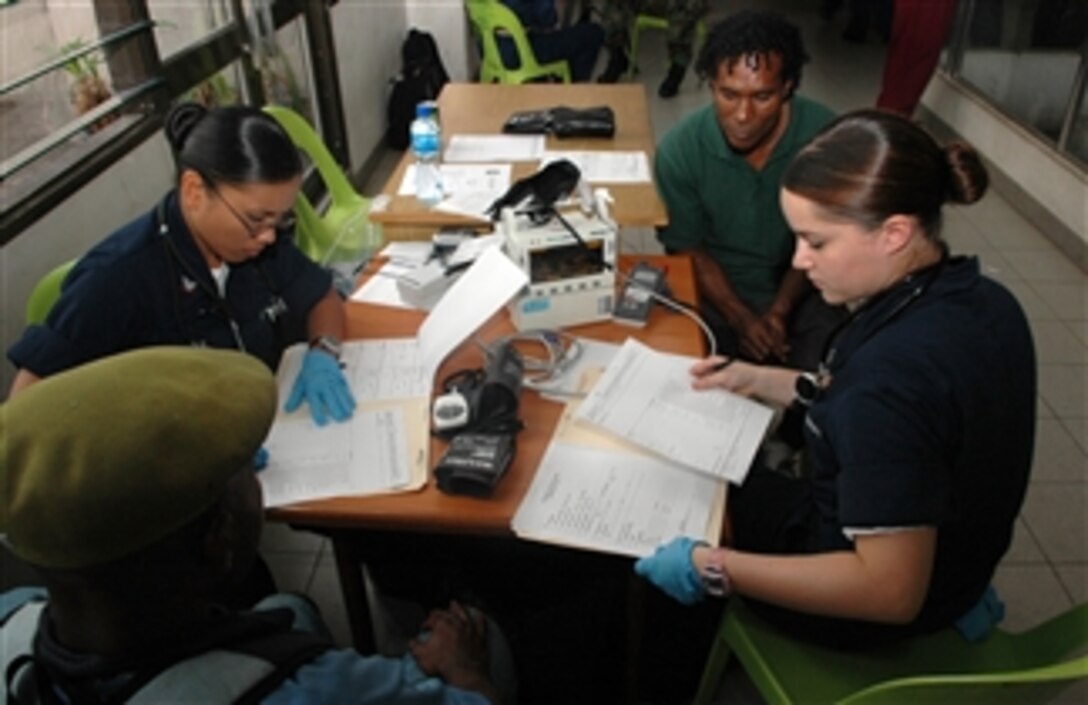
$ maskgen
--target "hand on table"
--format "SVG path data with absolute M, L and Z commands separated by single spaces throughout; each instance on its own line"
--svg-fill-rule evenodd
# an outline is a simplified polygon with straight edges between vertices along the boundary
M 284 409 L 288 412 L 295 411 L 305 399 L 309 406 L 313 420 L 317 425 L 322 426 L 327 423 L 327 416 L 331 416 L 335 421 L 345 421 L 351 417 L 356 404 L 339 363 L 332 355 L 317 349 L 310 349 L 305 354 L 302 365 Z

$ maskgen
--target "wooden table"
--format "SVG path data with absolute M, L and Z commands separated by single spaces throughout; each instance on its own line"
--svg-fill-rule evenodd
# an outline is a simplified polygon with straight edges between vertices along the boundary
M 609 105 L 615 113 L 616 133 L 612 139 L 547 137 L 547 148 L 551 150 L 589 150 L 644 151 L 653 166 L 654 138 L 643 86 L 630 84 L 616 85 L 582 84 L 532 84 L 516 85 L 451 83 L 444 87 L 438 99 L 444 142 L 447 146 L 451 136 L 458 134 L 499 134 L 506 119 L 514 112 L 563 105 L 576 108 Z M 412 152 L 407 150 L 381 192 L 391 198 L 387 208 L 371 212 L 371 220 L 390 230 L 386 237 L 397 240 L 397 232 L 405 228 L 428 228 L 426 237 L 437 228 L 447 226 L 487 226 L 487 222 L 424 207 L 412 196 L 396 195 L 406 170 L 413 160 Z M 653 183 L 637 184 L 606 184 L 616 202 L 612 206 L 612 216 L 620 226 L 662 227 L 668 224 L 665 207 Z M 538 171 L 539 162 L 514 162 L 511 179 L 516 180 Z
M 385 532 L 408 534 L 442 534 L 514 538 L 509 524 L 533 478 L 562 411 L 562 405 L 542 398 L 538 393 L 525 390 L 518 410 L 526 428 L 518 435 L 516 457 L 492 497 L 483 500 L 440 493 L 431 477 L 422 491 L 369 497 L 340 497 L 270 509 L 267 513 L 268 520 L 283 522 L 330 537 L 355 647 L 362 653 L 374 652 L 372 627 L 361 568 L 367 557 L 367 544 Z M 633 336 L 659 350 L 694 356 L 705 355 L 703 335 L 695 323 L 687 317 L 657 305 L 643 329 L 607 322 L 571 327 L 565 330 L 575 335 L 616 343 Z M 426 315 L 422 312 L 356 303 L 348 303 L 348 337 L 355 339 L 413 336 Z M 686 255 L 621 256 L 619 266 L 626 272 L 639 260 L 666 268 L 669 285 L 677 301 L 698 304 L 692 262 Z M 482 365 L 482 356 L 477 346 L 468 343 L 453 352 L 439 370 L 436 383 L 455 370 Z M 515 331 L 504 308 L 489 320 L 475 335 L 488 342 Z M 445 442 L 433 438 L 429 457 L 432 467 L 445 451 Z M 638 649 L 638 639 L 629 639 L 629 650 Z

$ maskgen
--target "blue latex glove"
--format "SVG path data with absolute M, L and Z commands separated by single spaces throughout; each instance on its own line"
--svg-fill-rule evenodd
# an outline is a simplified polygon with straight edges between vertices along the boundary
M 310 348 L 305 354 L 299 374 L 294 383 L 291 394 L 284 407 L 285 411 L 291 412 L 298 408 L 304 399 L 308 403 L 314 422 L 321 427 L 327 423 L 326 414 L 337 421 L 344 421 L 351 417 L 356 404 L 339 363 L 331 354 Z
M 267 467 L 269 460 L 269 453 L 267 449 L 262 446 L 256 452 L 253 459 L 253 466 L 255 471 L 260 471 Z
M 634 569 L 637 574 L 647 579 L 670 596 L 682 604 L 691 605 L 701 601 L 705 596 L 705 589 L 691 558 L 692 550 L 703 542 L 696 542 L 690 538 L 682 536 L 658 547 L 652 555 L 641 558 L 635 563 Z

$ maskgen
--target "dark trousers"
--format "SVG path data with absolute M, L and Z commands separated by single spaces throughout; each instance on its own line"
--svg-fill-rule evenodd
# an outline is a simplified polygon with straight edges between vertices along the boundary
M 530 31 L 528 37 L 537 61 L 542 64 L 560 60 L 568 61 L 573 82 L 584 82 L 590 79 L 597 60 L 598 54 L 604 40 L 604 30 L 595 23 L 585 22 L 562 29 L 548 32 Z M 518 68 L 520 64 L 515 45 L 508 37 L 500 37 L 498 42 L 504 65 L 509 68 Z
M 881 91 L 877 101 L 877 107 L 907 115 L 912 114 L 937 65 L 947 34 L 955 15 L 955 0 L 896 0 L 894 10 L 891 35 L 885 61 Z

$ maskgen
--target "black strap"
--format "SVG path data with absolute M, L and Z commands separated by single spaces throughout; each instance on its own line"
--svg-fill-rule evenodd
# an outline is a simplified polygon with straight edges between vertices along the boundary
M 276 689 L 301 666 L 334 647 L 327 639 L 311 633 L 296 631 L 290 628 L 291 611 L 285 608 L 266 612 L 241 614 L 227 622 L 213 634 L 186 648 L 175 651 L 170 657 L 138 670 L 126 684 L 105 702 L 90 694 L 88 690 L 65 682 L 56 674 L 51 673 L 39 663 L 32 663 L 38 683 L 39 703 L 49 705 L 57 702 L 52 682 L 63 684 L 61 688 L 73 703 L 99 702 L 110 705 L 124 703 L 164 672 L 183 662 L 212 650 L 226 650 L 255 657 L 272 664 L 274 670 L 248 688 L 234 701 L 238 705 L 255 705 Z M 31 655 L 20 656 L 9 668 L 9 702 L 15 703 L 10 694 L 11 677 L 28 661 L 35 661 Z

